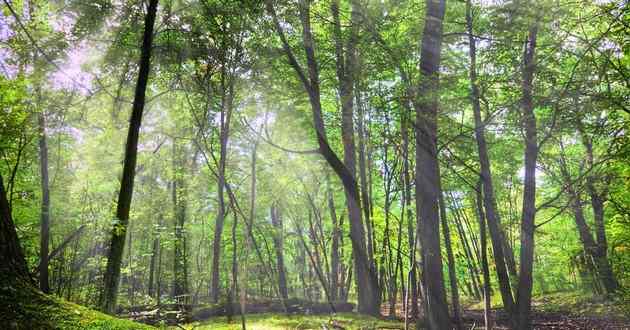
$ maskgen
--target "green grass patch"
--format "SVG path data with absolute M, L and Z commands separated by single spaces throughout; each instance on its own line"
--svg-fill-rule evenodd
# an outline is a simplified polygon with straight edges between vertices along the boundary
M 258 330 L 312 329 L 322 329 L 322 325 L 326 325 L 330 329 L 333 322 L 341 326 L 346 329 L 403 329 L 403 323 L 398 321 L 383 320 L 373 317 L 350 313 L 343 313 L 334 315 L 294 315 L 272 314 L 254 314 L 246 315 L 246 321 L 247 329 Z M 186 329 L 205 330 L 211 329 L 216 330 L 236 330 L 241 329 L 240 316 L 237 314 L 229 324 L 226 317 L 216 317 L 205 321 L 188 324 L 184 326 Z M 178 329 L 174 327 L 170 329 Z
M 610 296 L 603 296 L 591 295 L 578 291 L 570 291 L 568 292 L 559 292 L 546 294 L 542 296 L 535 297 L 533 303 L 533 307 L 539 311 L 548 312 L 567 312 L 578 315 L 589 316 L 600 316 L 627 317 L 630 313 L 630 301 L 622 295 Z

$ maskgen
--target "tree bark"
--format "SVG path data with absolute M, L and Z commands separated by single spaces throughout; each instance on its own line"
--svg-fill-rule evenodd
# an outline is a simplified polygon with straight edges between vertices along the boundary
M 182 147 L 177 145 L 177 141 L 173 139 L 173 165 L 174 177 L 172 183 L 172 197 L 175 219 L 175 228 L 174 232 L 175 236 L 173 272 L 174 270 L 173 287 L 173 295 L 178 302 L 183 303 L 188 303 L 189 287 L 188 289 L 187 253 L 186 240 L 184 228 L 186 217 L 186 202 L 187 196 L 184 176 L 184 172 L 187 167 L 183 158 L 185 154 L 181 149 Z M 177 298 L 182 296 L 183 299 Z
M 406 101 L 405 113 L 402 117 L 401 130 L 401 134 L 403 142 L 403 167 L 404 197 L 405 201 L 404 203 L 406 211 L 408 235 L 408 241 L 410 249 L 409 256 L 410 269 L 409 280 L 410 301 L 412 318 L 418 317 L 418 299 L 417 276 L 416 272 L 417 268 L 415 256 L 416 256 L 416 236 L 414 235 L 413 214 L 411 202 L 412 197 L 411 196 L 411 182 L 409 158 L 409 125 L 411 122 L 411 112 Z
M 451 244 L 450 229 L 449 231 L 448 220 L 446 214 L 446 209 L 442 193 L 440 193 L 439 202 L 441 223 L 447 255 L 447 260 L 449 279 L 451 290 L 451 298 L 453 314 L 456 324 L 456 329 L 460 330 L 463 329 L 463 325 L 461 315 L 461 307 L 459 301 L 459 296 L 454 258 Z
M 476 67 L 476 41 L 473 31 L 473 19 L 472 14 L 471 1 L 467 0 L 466 5 L 466 16 L 469 44 L 469 49 L 470 67 L 469 71 L 471 92 L 471 101 L 473 106 L 475 125 L 475 136 L 477 143 L 483 191 L 483 202 L 493 250 L 499 287 L 504 308 L 508 314 L 514 312 L 514 299 L 510 284 L 510 279 L 506 265 L 507 258 L 504 249 L 504 240 L 500 223 L 500 218 L 497 210 L 497 206 L 491 172 L 491 168 L 485 136 L 485 125 L 482 120 L 481 116 L 480 93 L 478 85 Z
M 281 298 L 287 301 L 288 297 L 288 291 L 286 279 L 285 267 L 284 263 L 283 242 L 283 224 L 277 205 L 273 204 L 270 210 L 271 217 L 274 230 L 273 240 L 276 254 L 278 278 L 278 284 Z
M 0 267 L 4 273 L 12 277 L 26 279 L 30 281 L 30 277 L 24 256 L 12 217 L 2 176 L 0 173 Z
M 485 329 L 492 329 L 493 325 L 493 321 L 491 317 L 491 288 L 488 262 L 487 257 L 487 247 L 486 224 L 486 219 L 483 208 L 482 181 L 480 181 L 476 190 L 476 205 L 480 236 L 480 260 L 483 276 L 483 290 L 484 312 Z
M 267 11 L 272 18 L 275 28 L 282 42 L 283 48 L 290 64 L 298 76 L 308 94 L 312 112 L 314 126 L 320 153 L 332 168 L 340 179 L 343 185 L 346 196 L 350 222 L 350 236 L 353 250 L 358 298 L 358 311 L 365 314 L 380 315 L 380 290 L 376 273 L 370 266 L 368 258 L 365 252 L 365 232 L 361 218 L 361 200 L 353 166 L 348 166 L 341 161 L 328 142 L 323 117 L 320 97 L 319 74 L 318 64 L 315 57 L 314 42 L 311 30 L 310 15 L 310 4 L 308 0 L 301 0 L 299 6 L 300 19 L 303 32 L 302 36 L 308 71 L 308 77 L 297 60 L 291 49 L 282 27 L 270 0 L 265 0 Z M 353 1 L 353 20 L 359 15 Z M 346 98 L 346 106 L 352 105 L 352 97 Z M 352 86 L 347 92 L 352 96 Z M 344 152 L 350 160 L 350 153 Z
M 40 172 L 42 199 L 41 204 L 40 231 L 40 252 L 39 275 L 39 281 L 40 289 L 45 293 L 50 293 L 49 282 L 49 277 L 48 270 L 49 260 L 48 256 L 49 252 L 50 222 L 50 205 L 49 182 L 48 159 L 48 153 L 45 115 L 41 112 L 38 116 L 39 136 L 39 148 Z
M 116 305 L 122 257 L 123 253 L 133 191 L 139 133 L 142 120 L 142 115 L 145 104 L 145 94 L 149 76 L 153 36 L 153 29 L 159 0 L 150 0 L 146 14 L 138 77 L 134 98 L 125 152 L 123 172 L 117 206 L 116 219 L 117 223 L 113 226 L 111 243 L 109 249 L 107 265 L 104 277 L 104 288 L 100 300 L 100 308 L 103 312 L 113 314 Z
M 227 157 L 227 151 L 232 111 L 233 93 L 233 82 L 231 79 L 227 82 L 228 86 L 226 91 L 226 74 L 225 69 L 222 69 L 221 85 L 222 93 L 220 120 L 220 152 L 217 175 L 217 190 L 218 210 L 216 220 L 213 243 L 213 249 L 211 290 L 211 298 L 214 303 L 217 303 L 219 298 L 220 267 L 221 251 L 221 240 L 226 213 L 226 209 L 224 197 L 224 191 L 226 183 L 225 177 Z
M 328 204 L 333 230 L 331 248 L 331 258 L 330 281 L 330 295 L 333 302 L 337 302 L 339 295 L 339 274 L 340 266 L 339 243 L 340 230 L 337 218 L 333 192 L 330 186 L 330 180 L 327 176 L 327 184 Z
M 533 281 L 534 236 L 536 207 L 535 203 L 536 197 L 536 163 L 538 155 L 537 127 L 532 95 L 533 81 L 536 66 L 535 57 L 538 27 L 538 23 L 534 23 L 529 29 L 528 40 L 525 52 L 523 70 L 522 91 L 523 95 L 521 102 L 523 114 L 523 122 L 525 133 L 525 152 L 524 156 L 525 174 L 522 205 L 521 226 L 520 269 L 517 296 L 517 313 L 516 318 L 518 325 L 515 330 L 524 330 L 531 329 L 531 300 Z
M 439 218 L 438 203 L 440 191 L 440 184 L 437 148 L 437 124 L 439 81 L 438 75 L 441 57 L 442 35 L 442 26 L 445 9 L 445 0 L 427 0 L 427 5 L 425 23 L 421 45 L 420 67 L 421 81 L 418 87 L 418 94 L 414 101 L 414 105 L 416 112 L 416 195 L 417 227 L 421 238 L 423 261 L 423 281 L 426 286 L 425 313 L 429 329 L 446 329 L 451 327 L 444 285 L 439 232 Z M 415 327 L 420 328 L 420 321 Z
M 603 191 L 598 191 L 596 187 L 596 177 L 592 174 L 586 176 L 586 186 L 591 202 L 594 217 L 595 229 L 597 244 L 596 254 L 598 255 L 597 265 L 601 281 L 606 290 L 609 294 L 613 293 L 619 289 L 619 284 L 612 270 L 612 268 L 608 260 L 608 247 L 605 229 L 604 208 L 604 204 L 607 187 L 607 183 L 603 182 L 604 186 Z M 578 130 L 582 138 L 582 142 L 586 150 L 586 158 L 588 167 L 593 171 L 594 161 L 594 157 L 592 141 L 587 137 L 582 127 L 581 123 L 578 123 Z

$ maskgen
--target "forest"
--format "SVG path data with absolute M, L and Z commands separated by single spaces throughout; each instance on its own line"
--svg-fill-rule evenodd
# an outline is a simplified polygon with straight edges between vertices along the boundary
M 630 329 L 630 4 L 625 0 L 1 0 L 0 17 L 0 329 L 514 329 Z

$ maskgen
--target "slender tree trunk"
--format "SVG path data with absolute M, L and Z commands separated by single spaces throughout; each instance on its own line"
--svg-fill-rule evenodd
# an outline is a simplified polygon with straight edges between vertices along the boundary
M 535 218 L 536 210 L 536 178 L 535 173 L 538 154 L 537 128 L 532 95 L 533 81 L 536 66 L 535 57 L 538 27 L 538 23 L 534 23 L 530 28 L 524 59 L 522 89 L 523 94 L 522 99 L 523 122 L 525 133 L 525 175 L 522 208 L 521 228 L 520 267 L 517 300 L 518 313 L 516 318 L 518 322 L 517 330 L 524 330 L 531 329 L 531 301 L 533 282 L 532 272 L 533 272 Z
M 49 282 L 48 267 L 49 261 L 48 257 L 49 251 L 50 221 L 50 202 L 49 185 L 48 162 L 48 153 L 45 116 L 42 112 L 38 115 L 39 135 L 39 148 L 40 170 L 42 196 L 40 228 L 40 252 L 39 275 L 39 279 L 40 289 L 45 293 L 50 293 Z
M 354 84 L 357 66 L 356 59 L 356 44 L 358 40 L 358 10 L 356 2 L 353 0 L 351 18 L 354 23 L 350 29 L 350 34 L 346 46 L 344 59 L 344 47 L 341 41 L 339 15 L 334 14 L 336 23 L 336 38 L 337 76 L 339 83 L 339 91 L 341 100 L 342 116 L 342 140 L 344 148 L 344 164 L 352 178 L 356 189 L 356 157 L 354 137 L 354 108 L 353 103 L 354 91 Z M 374 315 L 380 315 L 380 290 L 375 270 L 372 266 L 371 246 L 367 246 L 367 261 L 355 255 L 355 266 L 357 285 L 359 293 L 359 312 Z M 365 237 L 359 197 L 355 189 L 354 194 L 346 190 L 346 198 L 351 227 L 351 232 L 355 232 L 354 237 Z M 359 249 L 364 250 L 365 246 L 353 238 L 352 242 L 355 250 Z M 368 268 L 367 274 L 364 273 Z M 370 240 L 368 232 L 368 241 Z M 363 262 L 367 263 L 361 266 Z
M 225 175 L 226 169 L 228 143 L 232 111 L 233 93 L 233 82 L 230 78 L 226 83 L 226 73 L 224 68 L 221 74 L 221 84 L 222 94 L 220 120 L 220 152 L 217 177 L 218 210 L 216 220 L 213 243 L 213 248 L 211 292 L 211 298 L 214 303 L 218 302 L 219 296 L 220 271 L 221 247 L 221 240 L 226 213 L 226 209 L 224 197 L 224 191 L 226 183 Z
M 159 0 L 150 0 L 146 15 L 138 77 L 133 104 L 125 152 L 124 164 L 120 191 L 118 199 L 116 217 L 117 223 L 113 226 L 111 242 L 108 255 L 107 265 L 104 277 L 104 288 L 100 300 L 100 309 L 104 312 L 112 314 L 116 306 L 122 257 L 123 253 L 133 191 L 139 134 L 145 102 L 145 94 L 149 75 L 153 36 L 153 29 Z
M 493 325 L 493 321 L 491 317 L 491 293 L 490 275 L 487 257 L 487 246 L 486 223 L 486 219 L 483 208 L 482 181 L 480 180 L 476 190 L 476 205 L 480 236 L 480 260 L 483 276 L 483 290 L 484 312 L 485 329 L 492 329 Z
M 455 215 L 455 226 L 461 242 L 464 252 L 464 257 L 466 261 L 468 268 L 472 284 L 473 294 L 475 298 L 480 298 L 480 286 L 479 284 L 480 280 L 478 277 L 479 271 L 475 262 L 473 253 L 471 250 L 470 245 L 463 226 L 458 206 L 453 206 L 456 208 Z
M 594 217 L 595 231 L 597 242 L 597 248 L 596 253 L 598 257 L 597 261 L 597 265 L 601 280 L 608 294 L 613 293 L 619 289 L 619 284 L 612 270 L 608 257 L 608 247 L 605 229 L 604 210 L 604 204 L 607 187 L 607 183 L 604 182 L 604 188 L 599 193 L 596 187 L 596 180 L 595 176 L 591 174 L 586 176 L 586 186 L 591 202 Z M 578 123 L 578 130 L 582 138 L 583 144 L 586 150 L 586 158 L 588 167 L 592 170 L 594 163 L 594 158 L 592 141 L 586 136 L 581 123 Z
M 283 243 L 283 223 L 277 206 L 273 205 L 270 210 L 272 222 L 274 229 L 274 233 L 273 238 L 276 255 L 277 263 L 278 283 L 280 294 L 282 299 L 287 300 L 288 298 L 288 293 L 285 270 L 284 262 Z
M 340 229 L 338 224 L 337 217 L 332 190 L 330 186 L 330 181 L 327 176 L 328 204 L 333 230 L 331 248 L 331 258 L 330 281 L 330 290 L 331 300 L 334 302 L 338 300 L 339 294 L 339 274 L 340 266 L 339 245 Z
M 174 270 L 173 287 L 173 295 L 178 302 L 184 303 L 188 302 L 188 281 L 187 277 L 186 244 L 184 227 L 186 216 L 186 189 L 184 175 L 187 166 L 184 161 L 183 157 L 185 153 L 177 143 L 176 139 L 173 142 L 173 165 L 174 177 L 172 183 L 172 200 L 174 209 L 175 221 L 175 238 L 173 272 Z
M 471 100 L 473 105 L 475 124 L 475 134 L 478 150 L 482 184 L 484 190 L 483 197 L 487 220 L 494 256 L 498 281 L 504 308 L 509 313 L 514 312 L 514 299 L 510 284 L 510 279 L 506 265 L 506 254 L 504 250 L 503 238 L 492 179 L 490 163 L 485 136 L 485 126 L 481 118 L 480 93 L 477 80 L 476 63 L 476 41 L 473 31 L 473 19 L 472 14 L 471 1 L 467 0 L 466 7 L 466 14 L 469 43 L 470 69 Z
M 357 120 L 357 127 L 359 167 L 359 174 L 361 193 L 362 208 L 367 232 L 367 245 L 368 257 L 371 267 L 375 267 L 374 252 L 373 228 L 371 220 L 371 200 L 369 190 L 369 184 L 367 176 L 365 136 L 365 126 L 364 122 L 365 118 L 364 108 L 360 101 L 361 100 L 359 91 L 355 91 L 356 99 L 356 107 L 358 111 Z
M 155 281 L 155 272 L 158 254 L 159 245 L 159 241 L 158 234 L 154 232 L 154 238 L 152 244 L 152 252 L 150 260 L 149 276 L 148 291 L 148 296 L 153 298 L 155 289 L 154 285 Z
M 446 214 L 446 209 L 443 197 L 441 192 L 439 199 L 440 215 L 442 229 L 447 255 L 447 260 L 449 279 L 451 290 L 451 294 L 453 314 L 456 324 L 456 328 L 459 330 L 463 329 L 463 325 L 461 317 L 461 308 L 459 300 L 459 296 L 454 258 L 451 244 L 450 229 L 449 231 L 448 220 Z
M 406 211 L 408 233 L 410 274 L 409 275 L 409 294 L 411 309 L 411 317 L 415 319 L 418 315 L 418 299 L 417 276 L 416 271 L 417 269 L 415 257 L 416 253 L 416 237 L 414 234 L 414 221 L 411 200 L 411 183 L 409 157 L 409 124 L 411 121 L 410 114 L 411 112 L 407 105 L 405 109 L 405 113 L 402 117 L 401 132 L 403 143 L 403 174 L 405 207 Z
M 343 184 L 348 206 L 350 223 L 350 231 L 356 276 L 358 299 L 358 309 L 360 313 L 380 315 L 380 290 L 377 276 L 369 264 L 368 258 L 365 252 L 365 234 L 361 217 L 360 202 L 360 195 L 353 166 L 349 166 L 341 161 L 328 142 L 323 117 L 320 97 L 319 76 L 319 70 L 315 56 L 314 41 L 311 30 L 310 15 L 310 2 L 306 0 L 301 0 L 299 4 L 300 21 L 302 25 L 303 48 L 306 55 L 308 74 L 301 67 L 292 51 L 281 24 L 277 16 L 271 0 L 265 0 L 266 10 L 272 18 L 276 30 L 281 40 L 285 54 L 308 94 L 312 112 L 314 126 L 320 153 L 335 172 Z M 352 87 L 344 90 L 349 93 L 343 97 L 347 106 L 352 104 Z M 358 14 L 355 3 L 353 1 L 353 21 L 357 21 Z M 353 24 L 354 29 L 358 28 L 358 24 Z M 351 156 L 349 152 L 343 153 Z
M 421 238 L 423 261 L 423 281 L 426 286 L 425 314 L 429 328 L 433 330 L 446 329 L 451 327 L 443 279 L 441 251 L 439 233 L 439 218 L 438 203 L 440 191 L 440 184 L 437 149 L 437 122 L 439 83 L 439 68 L 441 56 L 442 34 L 442 25 L 445 8 L 445 0 L 427 0 L 426 17 L 421 46 L 421 60 L 420 65 L 421 79 L 414 105 L 416 112 L 416 196 L 417 224 Z M 415 326 L 419 328 L 420 322 Z

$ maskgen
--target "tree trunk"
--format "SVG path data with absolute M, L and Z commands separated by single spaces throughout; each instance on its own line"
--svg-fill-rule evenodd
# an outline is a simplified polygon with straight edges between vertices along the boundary
M 441 56 L 442 34 L 442 25 L 445 8 L 445 0 L 427 0 L 426 17 L 421 46 L 420 66 L 421 78 L 417 96 L 414 100 L 414 105 L 416 112 L 416 197 L 417 225 L 421 239 L 423 260 L 423 281 L 426 286 L 425 312 L 429 329 L 446 329 L 451 327 L 443 279 L 441 253 L 439 233 L 439 218 L 438 203 L 440 191 L 440 184 L 437 148 L 437 122 L 439 83 L 438 75 Z M 415 326 L 419 328 L 420 322 Z
M 414 235 L 413 214 L 411 202 L 411 185 L 409 155 L 409 123 L 411 123 L 411 112 L 408 106 L 408 102 L 405 101 L 405 113 L 402 117 L 401 130 L 401 134 L 403 142 L 403 174 L 404 190 L 403 190 L 405 202 L 404 201 L 406 211 L 409 249 L 410 249 L 409 256 L 410 269 L 409 280 L 409 286 L 408 290 L 410 293 L 411 317 L 415 319 L 418 315 L 418 294 L 416 269 L 417 269 L 415 257 L 416 253 L 416 236 Z
M 350 223 L 350 236 L 352 243 L 356 276 L 358 299 L 358 309 L 360 313 L 376 315 L 380 314 L 380 290 L 377 276 L 369 264 L 368 258 L 365 252 L 365 234 L 361 216 L 360 204 L 361 200 L 353 166 L 348 166 L 341 161 L 328 142 L 323 117 L 320 97 L 319 76 L 318 64 L 315 57 L 314 42 L 311 30 L 310 15 L 310 4 L 308 0 L 301 0 L 299 4 L 299 11 L 303 34 L 303 44 L 308 70 L 308 76 L 297 61 L 289 44 L 271 1 L 265 0 L 266 8 L 272 19 L 290 64 L 298 76 L 308 94 L 312 112 L 314 126 L 320 153 L 332 168 L 340 179 L 344 187 L 348 206 Z M 344 97 L 346 107 L 352 105 L 352 86 L 344 89 L 344 93 L 350 93 Z M 357 19 L 358 13 L 356 7 L 353 1 L 353 20 Z M 343 152 L 350 158 L 350 152 Z M 354 28 L 359 27 L 355 23 Z
M 517 299 L 518 312 L 515 318 L 518 322 L 515 330 L 524 330 L 531 329 L 531 299 L 533 283 L 532 273 L 533 269 L 535 217 L 536 211 L 536 178 L 535 173 L 538 154 L 537 128 L 532 97 L 533 80 L 536 67 L 535 56 L 538 28 L 538 24 L 534 23 L 530 28 L 524 59 L 522 89 L 523 94 L 522 99 L 523 122 L 525 133 L 525 153 L 524 157 L 525 169 L 524 189 L 523 193 L 521 227 L 520 266 Z
M 487 246 L 486 223 L 486 219 L 483 208 L 482 181 L 480 180 L 476 190 L 476 205 L 480 236 L 480 243 L 481 247 L 480 260 L 483 276 L 483 291 L 484 313 L 485 329 L 492 329 L 493 323 L 491 316 L 491 293 L 490 275 L 487 257 Z
M 2 176 L 0 173 L 0 267 L 4 274 L 17 278 L 30 279 L 30 277 L 24 256 L 12 217 Z
M 461 330 L 463 327 L 461 316 L 461 307 L 459 301 L 459 296 L 454 258 L 451 244 L 450 229 L 449 231 L 448 220 L 446 214 L 446 209 L 442 193 L 440 193 L 439 202 L 441 223 L 447 255 L 447 260 L 449 279 L 451 289 L 451 293 L 453 314 L 456 324 L 456 329 Z
M 155 289 L 154 285 L 155 281 L 155 274 L 157 259 L 159 251 L 159 233 L 154 233 L 154 238 L 152 244 L 152 252 L 150 260 L 148 291 L 148 296 L 153 298 Z
M 346 44 L 345 55 L 345 60 L 340 32 L 340 25 L 338 11 L 332 10 L 335 17 L 337 74 L 342 112 L 342 140 L 344 148 L 344 163 L 354 183 L 353 192 L 346 189 L 347 206 L 351 227 L 353 250 L 365 250 L 365 234 L 356 180 L 356 161 L 354 135 L 353 110 L 354 84 L 357 66 L 356 59 L 356 46 L 358 39 L 358 5 L 356 1 L 352 1 L 351 19 L 354 23 L 350 29 L 350 35 Z M 366 246 L 368 250 L 367 258 L 363 258 L 364 253 L 355 256 L 355 266 L 359 305 L 358 312 L 373 315 L 380 315 L 380 290 L 376 273 L 372 265 L 370 246 Z
M 40 165 L 41 183 L 42 199 L 41 210 L 40 233 L 40 252 L 39 275 L 39 281 L 40 289 L 45 293 L 50 293 L 49 282 L 49 278 L 48 270 L 49 260 L 48 256 L 49 252 L 50 220 L 50 204 L 49 185 L 48 162 L 48 153 L 45 116 L 42 112 L 38 115 L 39 135 L 39 153 Z
M 177 141 L 173 139 L 173 165 L 174 177 L 172 183 L 172 200 L 174 209 L 175 223 L 174 261 L 173 266 L 174 275 L 173 282 L 173 295 L 178 303 L 187 303 L 188 301 L 187 257 L 186 241 L 184 227 L 186 216 L 186 189 L 184 176 L 184 172 L 187 167 L 183 158 L 185 154 L 181 146 L 177 147 Z
M 359 91 L 355 91 L 358 114 L 357 115 L 357 127 L 359 167 L 359 179 L 360 183 L 362 207 L 367 234 L 367 245 L 368 257 L 371 267 L 375 268 L 376 266 L 374 258 L 374 236 L 371 215 L 371 196 L 368 188 L 370 186 L 367 175 L 365 136 L 365 126 L 364 122 L 365 116 L 364 109 L 360 101 L 360 95 Z
M 287 301 L 288 297 L 288 293 L 285 270 L 284 262 L 283 243 L 283 224 L 278 208 L 274 203 L 270 210 L 271 217 L 274 230 L 273 240 L 276 254 L 278 278 L 278 284 L 281 298 Z
M 476 41 L 473 31 L 473 19 L 472 14 L 471 1 L 467 0 L 466 7 L 466 15 L 469 44 L 470 70 L 469 68 L 471 92 L 471 100 L 473 107 L 475 123 L 475 135 L 477 143 L 483 191 L 483 199 L 485 210 L 494 256 L 498 281 L 504 308 L 508 314 L 514 312 L 514 299 L 510 284 L 510 279 L 506 265 L 506 254 L 504 250 L 504 240 L 500 223 L 500 218 L 498 213 L 491 172 L 490 161 L 487 148 L 487 143 L 485 137 L 485 126 L 481 118 L 480 93 L 477 80 L 476 63 Z
M 225 177 L 227 157 L 227 151 L 232 111 L 233 93 L 233 82 L 230 78 L 226 91 L 225 75 L 228 74 L 222 68 L 222 80 L 221 84 L 222 94 L 220 120 L 220 152 L 217 175 L 217 188 L 218 210 L 216 220 L 213 243 L 213 249 L 211 291 L 211 298 L 214 303 L 217 303 L 219 298 L 220 267 L 221 251 L 221 240 L 226 213 L 226 209 L 224 197 L 224 191 L 226 183 Z
M 120 190 L 118 198 L 116 217 L 117 223 L 113 226 L 106 270 L 104 277 L 104 288 L 100 300 L 100 308 L 103 312 L 113 314 L 116 305 L 122 257 L 123 253 L 133 191 L 139 134 L 145 102 L 145 94 L 149 75 L 153 36 L 153 29 L 159 0 L 150 0 L 146 15 L 138 77 L 134 98 L 125 152 L 124 164 Z
M 330 186 L 330 180 L 327 176 L 328 202 L 333 231 L 332 235 L 331 252 L 330 286 L 330 295 L 333 302 L 337 302 L 339 295 L 339 265 L 340 267 L 339 244 L 340 228 L 339 228 L 332 190 Z
M 619 284 L 608 261 L 608 247 L 605 229 L 604 210 L 604 204 L 607 187 L 607 183 L 604 183 L 604 191 L 598 192 L 596 188 L 595 179 L 594 175 L 591 174 L 586 176 L 586 185 L 590 198 L 595 222 L 595 232 L 597 240 L 597 248 L 596 253 L 598 257 L 597 264 L 600 278 L 604 287 L 609 294 L 613 293 L 619 289 Z M 587 138 L 580 122 L 577 129 L 582 137 L 582 141 L 586 151 L 586 159 L 589 168 L 593 171 L 594 160 L 592 141 Z

